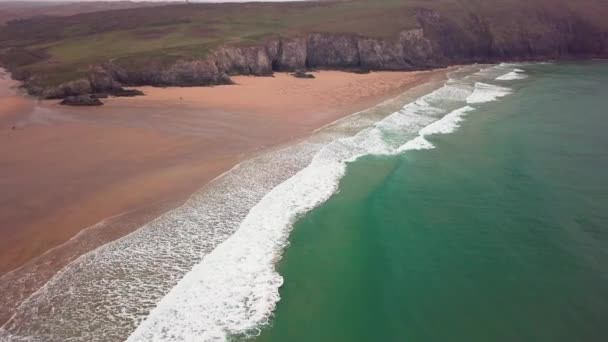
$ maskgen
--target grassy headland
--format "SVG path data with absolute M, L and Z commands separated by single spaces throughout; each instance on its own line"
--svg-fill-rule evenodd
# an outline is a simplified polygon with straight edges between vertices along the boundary
M 465 33 L 474 35 L 476 28 L 471 28 L 471 22 L 482 23 L 485 30 L 491 31 L 493 41 L 509 41 L 522 34 L 522 28 L 531 35 L 542 35 L 549 27 L 561 25 L 560 19 L 567 25 L 568 18 L 576 18 L 600 32 L 608 32 L 608 7 L 603 0 L 581 0 L 576 2 L 565 0 L 376 0 L 371 0 L 275 3 L 178 4 L 85 13 L 64 17 L 46 17 L 17 20 L 0 27 L 0 62 L 22 79 L 36 75 L 32 82 L 40 86 L 50 86 L 85 76 L 90 66 L 111 61 L 127 68 L 142 68 L 173 63 L 177 60 L 203 58 L 219 46 L 232 45 L 242 46 L 259 44 L 278 37 L 296 37 L 314 32 L 333 33 L 345 33 L 388 40 L 396 37 L 401 31 L 420 27 L 416 14 L 419 9 L 433 10 Z M 548 25 L 546 21 L 557 21 Z

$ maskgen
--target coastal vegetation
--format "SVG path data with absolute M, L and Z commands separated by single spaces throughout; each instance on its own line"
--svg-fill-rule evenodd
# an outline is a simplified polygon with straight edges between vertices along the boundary
M 115 88 L 108 79 L 127 85 L 199 85 L 229 83 L 228 74 L 268 74 L 278 70 L 293 70 L 310 67 L 335 69 L 410 70 L 461 63 L 519 59 L 546 59 L 592 57 L 606 57 L 608 50 L 608 8 L 602 0 L 583 0 L 575 2 L 563 0 L 432 0 L 386 0 L 376 1 L 352 0 L 338 1 L 270 3 L 163 4 L 159 6 L 102 11 L 65 16 L 51 16 L 14 20 L 0 27 L 0 63 L 11 71 L 14 77 L 24 81 L 30 93 L 47 97 L 62 97 L 82 94 L 79 90 L 70 88 L 64 83 L 88 77 L 102 65 L 106 75 L 103 84 L 90 83 L 92 90 L 106 91 Z M 216 53 L 224 47 L 262 47 L 264 51 L 240 50 Z M 63 84 L 62 89 L 43 92 Z M 215 70 L 201 63 L 216 64 Z

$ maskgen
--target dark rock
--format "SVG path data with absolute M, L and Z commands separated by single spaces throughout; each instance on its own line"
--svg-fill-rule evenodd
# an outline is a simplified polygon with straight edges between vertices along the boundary
M 360 59 L 360 68 L 379 70 L 406 70 L 414 68 L 404 57 L 404 49 L 402 45 L 399 41 L 389 41 L 371 38 L 360 38 L 358 41 L 358 48 Z
M 91 71 L 88 78 L 90 84 L 93 91 L 97 93 L 107 93 L 118 90 L 122 88 L 121 84 L 116 79 L 110 70 L 107 69 L 102 66 L 94 66 Z
M 357 41 L 359 40 L 355 35 L 341 34 L 316 33 L 308 35 L 307 44 L 307 67 L 343 68 L 356 67 L 360 65 L 360 59 Z
M 307 60 L 307 45 L 306 38 L 300 38 L 286 39 L 281 39 L 279 42 L 278 50 L 276 58 L 273 63 L 273 70 L 280 71 L 293 71 L 306 68 Z
M 63 88 L 61 84 L 60 86 L 47 88 L 43 89 L 40 93 L 42 98 L 47 99 L 62 99 L 66 97 L 66 93 Z
M 69 96 L 63 99 L 60 103 L 61 105 L 78 106 L 99 106 L 104 104 L 97 98 L 95 98 L 89 95 L 79 95 L 77 96 Z
M 63 84 L 63 89 L 66 95 L 71 96 L 75 96 L 92 93 L 92 88 L 90 82 L 86 79 L 79 79 L 74 81 L 68 82 Z
M 219 77 L 218 80 L 218 84 L 231 85 L 236 83 L 225 73 L 222 73 Z
M 114 90 L 110 93 L 114 96 L 119 97 L 128 97 L 141 96 L 145 94 L 141 91 L 136 89 L 129 89 L 119 88 L 121 89 Z
M 264 45 L 259 47 L 224 47 L 217 50 L 214 55 L 214 59 L 219 71 L 229 74 L 265 76 L 272 74 L 272 61 L 268 51 Z
M 102 93 L 94 93 L 96 94 L 91 94 L 90 97 L 93 98 L 101 99 L 108 98 L 109 96 L 108 94 Z
M 314 75 L 301 71 L 297 71 L 291 75 L 297 78 L 308 79 L 314 79 L 315 77 Z
M 42 92 L 42 97 L 48 99 L 60 99 L 64 98 L 68 96 L 76 96 L 93 93 L 90 82 L 86 79 L 79 79 L 72 81 L 63 83 L 55 87 L 47 88 Z
M 38 97 L 42 97 L 42 95 L 45 89 L 43 87 L 31 85 L 27 83 L 24 83 L 23 87 L 26 89 L 28 95 Z
M 170 66 L 153 71 L 150 71 L 146 74 L 136 74 L 132 83 L 136 85 L 175 86 L 203 86 L 225 84 L 231 84 L 232 80 L 227 75 L 226 70 L 220 70 L 214 60 L 208 57 L 207 59 L 185 60 L 181 60 L 176 62 Z

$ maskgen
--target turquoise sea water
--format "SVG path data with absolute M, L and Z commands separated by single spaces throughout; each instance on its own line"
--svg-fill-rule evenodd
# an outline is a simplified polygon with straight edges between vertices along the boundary
M 324 203 L 298 220 L 277 269 L 285 280 L 272 321 L 255 341 L 607 341 L 608 335 L 608 63 L 597 62 L 580 64 L 521 65 L 529 78 L 497 84 L 510 86 L 513 93 L 497 101 L 479 104 L 454 133 L 426 137 L 437 148 L 387 156 L 367 156 L 350 163 L 336 193 Z

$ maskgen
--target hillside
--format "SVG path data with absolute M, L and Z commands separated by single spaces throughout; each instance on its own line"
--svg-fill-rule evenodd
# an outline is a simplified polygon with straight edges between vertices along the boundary
M 229 83 L 231 74 L 267 75 L 274 71 L 310 68 L 397 70 L 423 69 L 457 63 L 486 62 L 505 60 L 607 57 L 608 51 L 608 6 L 604 0 L 581 0 L 576 2 L 564 0 L 385 0 L 375 1 L 354 0 L 329 2 L 272 3 L 179 4 L 84 13 L 71 16 L 35 18 L 13 21 L 0 28 L 0 62 L 18 78 L 24 80 L 29 91 L 33 94 L 57 98 L 86 92 L 111 92 L 123 85 L 200 85 Z
M 81 13 L 95 12 L 109 10 L 144 7 L 154 6 L 158 6 L 160 3 L 123 1 L 89 1 L 85 2 L 31 1 L 5 1 L 0 3 L 0 25 L 12 20 L 46 16 L 69 16 Z

